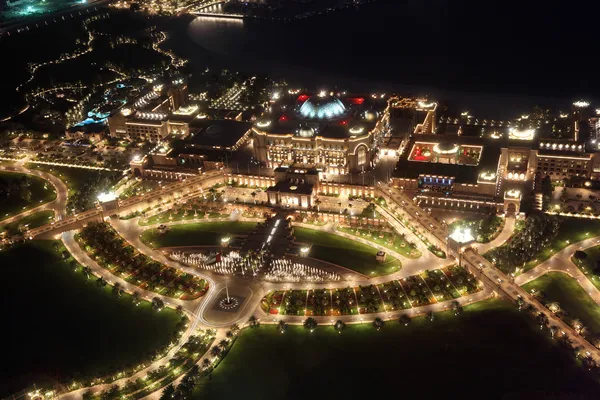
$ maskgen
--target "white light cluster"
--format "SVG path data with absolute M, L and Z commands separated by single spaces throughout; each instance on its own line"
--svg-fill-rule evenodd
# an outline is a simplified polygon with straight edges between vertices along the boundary
M 504 197 L 508 199 L 516 199 L 520 198 L 521 194 L 520 190 L 512 189 L 507 191 L 506 191 Z
M 475 239 L 472 234 L 471 230 L 468 228 L 462 228 L 458 227 L 449 237 L 451 238 L 458 243 L 466 243 L 474 241 Z
M 522 129 L 510 128 L 509 133 L 509 139 L 524 140 L 532 140 L 535 136 L 535 129 Z
M 580 100 L 573 103 L 573 104 L 575 107 L 582 108 L 588 107 L 590 104 L 589 102 L 582 100 Z
M 183 106 L 181 107 L 177 110 L 173 112 L 173 114 L 178 115 L 189 115 L 193 114 L 198 110 L 199 106 L 194 104 L 193 105 Z
M 360 126 L 354 126 L 349 129 L 349 132 L 352 134 L 360 134 L 364 132 L 364 127 Z
M 497 176 L 496 173 L 490 172 L 482 172 L 479 176 L 479 178 L 486 181 L 490 181 L 495 180 Z
M 104 193 L 100 193 L 97 198 L 100 203 L 104 203 L 116 200 L 118 196 L 113 192 L 102 192 Z
M 453 147 L 451 149 L 445 150 L 439 148 L 439 143 L 434 146 L 433 151 L 438 154 L 455 154 L 458 152 L 459 148 L 459 146 L 457 145 L 453 145 Z
M 157 120 L 161 120 L 166 119 L 168 115 L 163 113 L 142 112 L 137 111 L 139 112 L 136 113 L 136 117 L 143 119 Z
M 258 121 L 256 125 L 262 128 L 267 127 L 271 125 L 271 121 L 269 120 L 260 120 L 262 121 Z
M 583 145 L 570 144 L 565 144 L 559 143 L 561 144 L 553 143 L 541 143 L 539 148 L 543 148 L 555 150 L 557 149 L 560 150 L 583 150 Z

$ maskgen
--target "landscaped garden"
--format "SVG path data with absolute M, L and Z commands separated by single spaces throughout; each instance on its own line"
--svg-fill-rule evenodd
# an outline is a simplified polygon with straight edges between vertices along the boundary
M 311 246 L 309 256 L 318 259 L 350 269 L 368 276 L 380 276 L 399 271 L 401 267 L 401 262 L 397 259 L 388 255 L 385 262 L 381 263 L 376 260 L 376 254 L 378 250 L 370 246 L 333 234 L 317 230 L 294 227 L 294 234 L 297 242 L 304 243 Z
M 152 291 L 166 296 L 188 300 L 199 298 L 205 294 L 209 285 L 203 280 L 197 277 L 164 265 L 149 258 L 130 245 L 106 223 L 90 223 L 77 236 L 77 240 L 82 247 L 99 265 L 108 270 L 113 274 L 143 289 Z
M 572 327 L 581 332 L 590 342 L 595 344 L 600 338 L 600 307 L 573 278 L 563 273 L 557 272 L 550 272 L 524 285 L 523 288 L 529 292 L 534 294 L 540 301 L 554 313 Z
M 588 248 L 583 251 L 576 251 L 570 260 L 585 274 L 598 289 L 600 289 L 600 246 L 596 246 Z
M 264 312 L 270 314 L 321 316 L 354 315 L 398 310 L 426 305 L 438 301 L 446 301 L 455 299 L 465 295 L 475 293 L 482 289 L 475 277 L 462 267 L 453 266 L 448 268 L 429 271 L 400 280 L 394 280 L 377 285 L 362 286 L 339 289 L 293 290 L 281 290 L 268 293 L 261 301 L 261 306 Z
M 322 398 L 368 398 L 389 397 L 395 390 L 404 398 L 506 398 L 512 394 L 525 394 L 529 398 L 548 398 L 560 392 L 563 396 L 597 398 L 600 394 L 600 386 L 593 376 L 578 366 L 571 353 L 563 350 L 511 304 L 495 299 L 469 305 L 457 316 L 451 311 L 436 314 L 434 322 L 425 317 L 412 318 L 406 325 L 395 320 L 386 321 L 379 331 L 370 323 L 341 326 L 338 331 L 332 322 L 307 329 L 301 326 L 289 326 L 283 331 L 279 325 L 263 325 L 243 330 L 231 349 L 208 378 L 202 378 L 191 399 L 304 399 L 313 397 L 316 389 Z M 387 361 L 378 363 L 382 356 Z
M 548 258 L 555 252 L 565 247 L 568 243 L 565 238 L 571 236 L 573 241 L 579 236 L 574 232 L 573 220 L 565 220 L 543 214 L 535 214 L 529 216 L 522 227 L 504 244 L 487 252 L 484 256 L 505 273 L 514 273 L 519 267 L 526 271 Z M 578 229 L 581 230 L 581 224 Z
M 52 174 L 60 178 L 68 186 L 68 196 L 67 211 L 70 213 L 83 211 L 92 208 L 96 205 L 98 195 L 103 192 L 109 191 L 112 187 L 120 178 L 122 174 L 118 172 L 113 172 L 72 167 L 54 166 L 41 164 L 29 163 L 26 168 L 40 170 Z
M 216 246 L 220 245 L 222 237 L 230 235 L 241 235 L 248 234 L 256 227 L 256 223 L 250 222 L 227 221 L 225 222 L 220 221 L 218 222 L 203 222 L 169 226 L 167 233 L 156 229 L 149 229 L 143 232 L 140 239 L 145 243 L 156 248 L 178 246 Z
M 524 271 L 531 269 L 540 263 L 548 259 L 555 254 L 571 244 L 600 235 L 600 220 L 583 220 L 579 218 L 558 217 L 560 222 L 558 233 L 547 247 L 536 254 L 533 260 L 525 264 Z
M 397 233 L 390 229 L 386 229 L 382 227 L 359 228 L 345 227 L 338 227 L 337 229 L 342 232 L 356 236 L 371 241 L 396 252 L 408 258 L 415 259 L 421 257 L 421 252 L 417 249 L 415 244 L 406 240 L 405 236 Z
M 21 233 L 28 229 L 32 229 L 46 224 L 51 222 L 54 218 L 54 211 L 50 210 L 46 210 L 42 211 L 39 211 L 15 221 L 0 227 L 0 233 L 5 232 L 9 235 L 13 235 Z
M 501 232 L 504 225 L 504 219 L 495 215 L 489 215 L 482 218 L 464 218 L 456 220 L 449 225 L 450 233 L 457 229 L 470 229 L 477 242 L 482 243 L 488 243 L 496 237 Z
M 0 252 L 0 264 L 7 267 L 3 269 L 4 287 L 0 296 L 2 303 L 8 305 L 4 309 L 4 316 L 11 324 L 5 325 L 4 334 L 6 342 L 10 344 L 3 353 L 3 362 L 11 367 L 4 370 L 0 385 L 0 395 L 6 396 L 32 384 L 59 383 L 69 384 L 73 382 L 88 383 L 92 378 L 105 377 L 110 382 L 120 373 L 127 374 L 155 356 L 163 353 L 184 327 L 185 318 L 167 307 L 158 313 L 150 303 L 98 281 L 89 270 L 78 265 L 57 241 L 34 241 Z
M 32 175 L 1 171 L 0 174 L 0 197 L 2 201 L 0 205 L 0 220 L 7 218 L 45 203 L 52 201 L 57 197 L 53 186 L 45 180 L 39 177 Z

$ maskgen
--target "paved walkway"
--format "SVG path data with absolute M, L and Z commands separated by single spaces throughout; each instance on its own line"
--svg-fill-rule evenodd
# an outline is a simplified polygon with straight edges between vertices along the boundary
M 583 250 L 600 245 L 600 236 L 575 243 L 558 252 L 550 258 L 537 266 L 515 278 L 515 283 L 521 286 L 538 278 L 549 272 L 561 272 L 567 274 L 577 281 L 579 285 L 583 288 L 598 305 L 600 305 L 600 292 L 587 276 L 570 260 L 576 250 Z
M 516 221 L 516 217 L 506 217 L 504 220 L 504 225 L 502 230 L 497 237 L 488 243 L 478 243 L 474 244 L 480 254 L 484 254 L 490 250 L 494 248 L 498 247 L 502 245 L 512 236 L 514 229 Z
M 0 221 L 0 227 L 19 220 L 25 217 L 44 210 L 50 210 L 54 211 L 57 222 L 66 216 L 66 208 L 68 192 L 68 188 L 60 179 L 55 176 L 45 172 L 34 170 L 30 170 L 24 167 L 23 162 L 16 162 L 11 165 L 0 165 L 0 170 L 30 175 L 39 177 L 50 183 L 54 188 L 56 195 L 56 199 L 13 216 Z

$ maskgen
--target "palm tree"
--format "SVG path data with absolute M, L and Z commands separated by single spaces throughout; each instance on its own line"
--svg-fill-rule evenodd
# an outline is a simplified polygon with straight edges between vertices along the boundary
M 251 194 L 251 195 L 253 199 L 254 204 L 256 204 L 256 198 L 257 194 L 254 190 Z
M 278 323 L 278 329 L 282 334 L 286 331 L 287 327 L 287 325 L 284 320 L 280 320 Z
M 544 313 L 540 312 L 537 316 L 536 319 L 537 321 L 540 325 L 540 329 L 542 329 L 546 326 L 548 325 L 548 318 Z
M 161 311 L 164 307 L 164 303 L 161 298 L 155 297 L 152 300 L 152 308 L 156 311 Z
M 572 321 L 572 325 L 575 330 L 578 334 L 581 334 L 585 328 L 580 320 L 576 318 Z
M 554 314 L 557 314 L 561 310 L 560 306 L 558 302 L 553 302 L 547 305 L 548 309 Z
M 251 328 L 255 328 L 259 327 L 260 324 L 259 319 L 255 316 L 253 315 L 249 318 L 248 323 Z
M 229 330 L 229 331 L 226 332 L 226 337 L 231 340 L 234 336 L 233 332 Z
M 113 294 L 114 294 L 118 297 L 120 297 L 122 294 L 122 288 L 120 283 L 118 282 L 116 282 L 113 287 Z
M 218 346 L 224 351 L 228 348 L 229 344 L 229 341 L 225 339 L 223 339 L 219 342 Z
M 235 323 L 231 325 L 230 328 L 231 331 L 234 336 L 237 336 L 238 332 L 239 334 L 240 329 L 238 324 Z
M 320 212 L 320 204 L 322 204 L 322 201 L 317 197 L 314 202 L 317 207 L 317 211 Z
M 380 318 L 378 317 L 374 319 L 372 323 L 375 328 L 379 331 L 384 325 L 384 321 Z
M 202 368 L 204 371 L 208 370 L 211 366 L 211 362 L 208 358 L 204 358 L 202 362 Z
M 90 279 L 90 275 L 92 271 L 90 267 L 88 266 L 83 266 L 82 271 L 86 276 L 87 279 Z
M 408 326 L 410 324 L 411 320 L 410 316 L 406 315 L 408 314 L 404 314 L 400 316 L 399 321 L 400 323 L 406 325 L 404 326 Z
M 210 354 L 215 358 L 219 357 L 221 354 L 222 353 L 221 350 L 218 346 L 213 346 L 215 347 L 212 347 Z
M 435 315 L 433 311 L 429 311 L 427 314 L 427 318 L 431 321 L 433 322 L 435 319 Z
M 346 325 L 343 321 L 339 320 L 335 322 L 334 328 L 337 332 L 341 334 L 343 330 L 344 330 Z
M 318 324 L 316 320 L 314 318 L 310 317 L 306 319 L 303 324 L 304 328 L 308 329 L 312 333 L 316 328 Z
M 184 313 L 183 308 L 181 305 L 178 305 L 176 308 L 176 310 L 177 314 L 181 316 Z
M 132 296 L 132 299 L 135 305 L 137 306 L 139 305 L 141 301 L 140 297 L 141 297 L 139 292 L 135 291 Z
M 455 315 L 457 315 L 462 312 L 462 307 L 461 307 L 459 302 L 455 300 L 455 301 L 452 302 L 452 310 L 454 311 Z

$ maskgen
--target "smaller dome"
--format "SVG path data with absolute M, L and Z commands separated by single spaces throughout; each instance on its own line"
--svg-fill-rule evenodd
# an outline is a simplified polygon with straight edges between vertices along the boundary
M 307 138 L 309 137 L 313 137 L 315 133 L 314 129 L 310 127 L 306 126 L 301 126 L 297 131 L 298 136 Z
M 373 110 L 366 110 L 364 114 L 364 119 L 368 121 L 372 121 L 377 119 L 379 116 L 378 112 Z
M 448 142 L 441 142 L 443 143 L 439 143 L 434 146 L 433 151 L 438 154 L 454 154 L 458 152 L 459 146 L 455 144 Z
M 263 117 L 264 118 L 260 118 L 256 123 L 256 126 L 260 128 L 266 128 L 270 126 L 271 124 L 271 120 L 267 118 Z

